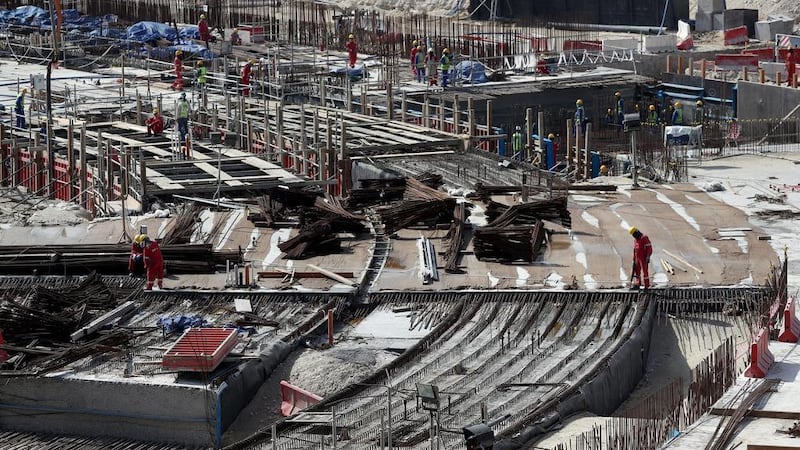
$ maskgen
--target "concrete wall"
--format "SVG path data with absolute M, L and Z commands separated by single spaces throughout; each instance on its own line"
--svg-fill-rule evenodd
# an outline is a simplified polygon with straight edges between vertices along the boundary
M 98 436 L 104 436 L 209 447 L 214 445 L 215 439 L 217 408 L 216 392 L 198 388 L 172 386 L 75 380 L 45 377 L 47 378 L 14 378 L 0 385 L 0 428 L 13 430 Z
M 800 90 L 784 86 L 776 86 L 772 84 L 762 84 L 755 82 L 738 81 L 737 117 L 741 120 L 753 119 L 782 118 L 800 103 Z M 795 116 L 800 117 L 799 111 Z
M 510 0 L 506 2 L 498 2 L 498 16 L 511 18 L 522 21 L 535 17 L 581 23 L 592 23 L 649 26 L 659 25 L 664 11 L 664 2 L 646 2 L 631 0 L 561 0 L 557 1 L 535 0 Z M 667 12 L 665 25 L 673 29 L 677 28 L 677 19 L 689 20 L 689 0 L 671 0 Z M 481 0 L 470 0 L 470 10 L 474 10 Z M 486 10 L 484 9 L 477 15 L 483 19 L 486 15 Z

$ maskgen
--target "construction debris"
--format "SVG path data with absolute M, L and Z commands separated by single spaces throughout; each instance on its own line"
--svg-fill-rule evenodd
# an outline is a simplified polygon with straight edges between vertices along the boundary
M 499 227 L 490 226 L 476 229 L 474 233 L 473 243 L 475 255 L 480 261 L 492 261 L 506 263 L 519 261 L 526 262 L 531 262 L 535 260 L 545 242 L 545 229 L 542 222 L 538 221 L 534 226 L 519 225 Z
M 402 229 L 415 225 L 421 222 L 434 223 L 444 222 L 449 223 L 453 216 L 456 200 L 447 194 L 430 187 L 412 178 L 408 178 L 403 202 L 399 204 L 380 208 L 378 212 L 385 227 L 385 232 L 390 234 Z
M 547 220 L 552 222 L 561 224 L 564 228 L 571 228 L 571 218 L 570 213 L 567 207 L 567 196 L 554 199 L 537 201 L 514 205 L 510 207 L 494 201 L 490 201 L 486 209 L 486 215 L 490 227 L 502 227 L 512 225 L 523 225 L 528 224 L 532 225 L 541 220 Z
M 321 255 L 339 252 L 341 248 L 341 240 L 338 236 L 339 233 L 361 233 L 364 229 L 364 217 L 355 215 L 345 210 L 337 200 L 332 197 L 321 198 L 317 196 L 312 207 L 306 207 L 302 213 L 300 222 L 302 227 L 297 236 L 279 244 L 280 250 L 286 253 L 285 258 L 290 259 L 302 259 L 317 255 Z
M 351 191 L 347 201 L 348 206 L 352 208 L 364 206 L 372 206 L 402 200 L 404 196 L 407 184 L 407 178 L 390 178 L 386 179 L 359 179 L 360 187 Z M 426 172 L 414 177 L 414 179 L 427 186 L 433 189 L 437 189 L 443 185 L 443 175 Z

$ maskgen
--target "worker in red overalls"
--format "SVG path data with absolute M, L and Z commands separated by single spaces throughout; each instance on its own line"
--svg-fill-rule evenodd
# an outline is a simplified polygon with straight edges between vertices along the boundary
M 240 83 L 242 88 L 242 94 L 245 96 L 249 96 L 250 88 L 249 88 L 251 77 L 252 68 L 255 62 L 255 61 L 251 59 L 245 65 L 242 71 Z
M 650 283 L 648 267 L 652 253 L 652 245 L 650 239 L 635 227 L 630 227 L 629 234 L 635 239 L 633 255 L 633 266 L 632 281 L 635 277 L 636 281 L 631 288 L 638 289 L 641 283 L 645 289 L 649 289 Z
M 792 82 L 794 78 L 796 71 L 796 65 L 797 61 L 794 52 L 794 48 L 790 48 L 787 55 L 785 62 L 786 69 L 787 73 L 787 85 L 792 87 Z
M 211 39 L 211 35 L 209 27 L 206 21 L 206 16 L 203 14 L 201 14 L 200 19 L 198 23 L 198 30 L 199 36 L 201 41 L 204 41 L 206 48 L 209 49 L 209 42 Z
M 418 41 L 414 40 L 412 43 L 411 55 L 410 58 L 412 73 L 415 77 L 417 74 L 416 61 L 416 57 L 418 50 Z
M 164 266 L 164 262 L 160 247 L 156 241 L 150 239 L 148 235 L 143 235 L 141 245 L 143 252 L 144 262 L 147 278 L 147 282 L 145 290 L 151 290 L 155 281 L 160 290 L 163 288 Z
M 129 270 L 129 276 L 133 277 L 144 267 L 142 243 L 145 235 L 139 233 L 134 239 L 131 246 L 131 251 L 129 259 L 128 272 Z
M 177 50 L 175 54 L 174 65 L 176 80 L 172 83 L 171 88 L 179 91 L 183 91 L 183 68 L 182 57 L 183 53 L 181 50 Z
M 149 136 L 154 135 L 159 135 L 163 132 L 164 126 L 164 121 L 158 109 L 153 109 L 153 116 L 146 120 L 147 134 Z
M 350 68 L 354 68 L 357 56 L 358 51 L 358 47 L 353 34 L 348 35 L 348 41 L 346 45 L 346 49 L 348 53 L 349 57 L 349 64 Z

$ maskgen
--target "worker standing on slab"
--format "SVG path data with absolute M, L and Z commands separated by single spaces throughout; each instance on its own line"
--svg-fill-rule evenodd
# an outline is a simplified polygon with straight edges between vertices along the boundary
M 417 80 L 420 84 L 424 82 L 426 78 L 425 61 L 425 56 L 422 51 L 422 47 L 421 45 L 417 47 L 417 52 L 415 56 L 416 60 L 415 60 Z
M 703 102 L 701 100 L 697 100 L 695 110 L 694 116 L 694 120 L 693 125 L 703 125 L 705 119 L 704 106 Z
M 245 65 L 242 71 L 241 78 L 240 82 L 243 96 L 248 97 L 250 92 L 250 84 L 252 72 L 252 68 L 255 62 L 255 61 L 251 59 Z
M 205 66 L 204 61 L 201 60 L 196 63 L 197 68 L 196 71 L 196 78 L 197 86 L 201 93 L 205 90 L 207 79 L 207 69 Z
M 428 86 L 435 86 L 438 84 L 437 75 L 437 62 L 433 49 L 429 48 L 424 60 L 426 68 L 426 72 L 428 79 Z
M 582 135 L 585 135 L 587 121 L 584 106 L 583 99 L 576 99 L 576 110 L 574 116 L 573 133 L 573 137 L 576 133 L 577 127 L 580 127 L 582 131 Z
M 659 121 L 659 117 L 657 109 L 655 105 L 651 104 L 648 108 L 648 112 L 646 122 L 649 126 L 654 127 L 658 125 Z
M 180 138 L 180 144 L 178 145 L 183 145 L 185 143 L 188 132 L 188 121 L 190 113 L 190 106 L 185 93 L 182 93 L 177 106 L 177 118 L 178 130 Z
M 183 53 L 182 50 L 177 50 L 175 54 L 174 63 L 174 67 L 176 79 L 171 85 L 171 89 L 182 91 L 184 86 L 183 79 L 183 68 L 182 57 Z
M 152 136 L 159 135 L 163 132 L 164 126 L 164 121 L 158 109 L 154 109 L 152 117 L 148 118 L 145 123 L 147 128 L 147 136 Z
M 680 126 L 684 124 L 683 110 L 681 102 L 675 102 L 674 106 L 674 110 L 672 114 L 671 120 L 671 124 L 675 126 Z
M 238 30 L 238 28 L 233 28 L 232 31 L 230 38 L 230 41 L 232 45 L 237 46 L 242 44 L 242 40 L 239 35 Z
M 440 59 L 440 67 L 442 74 L 442 88 L 446 88 L 448 84 L 450 74 L 451 62 L 450 52 L 448 48 L 444 48 L 442 56 Z
M 617 91 L 614 95 L 615 95 L 615 110 L 616 124 L 619 130 L 622 130 L 624 118 L 624 100 L 621 95 L 621 92 Z
M 410 60 L 412 72 L 412 73 L 415 77 L 417 74 L 416 57 L 419 50 L 418 45 L 418 41 L 414 40 L 412 43 L 411 53 Z
M 198 23 L 198 29 L 200 40 L 204 42 L 207 49 L 209 49 L 209 42 L 211 39 L 211 35 L 208 23 L 206 21 L 206 17 L 204 14 L 200 14 L 200 19 Z
M 796 69 L 796 65 L 797 61 L 794 52 L 794 48 L 790 48 L 787 55 L 785 62 L 786 69 L 787 73 L 787 85 L 790 86 L 792 85 L 792 81 L 795 75 Z
M 156 241 L 150 239 L 148 235 L 143 235 L 141 246 L 143 252 L 144 264 L 146 270 L 147 282 L 145 290 L 152 290 L 155 281 L 159 289 L 163 289 L 163 283 L 164 261 L 160 247 Z
M 514 153 L 513 157 L 517 158 L 521 158 L 523 156 L 522 153 L 524 147 L 523 144 L 523 135 L 521 132 L 521 127 L 517 125 L 515 131 L 512 135 L 512 149 Z
M 647 290 L 650 286 L 649 271 L 648 267 L 652 253 L 652 245 L 650 239 L 635 227 L 630 227 L 629 234 L 635 239 L 633 253 L 633 263 L 631 280 L 636 280 L 631 288 L 638 289 L 642 283 Z
M 354 68 L 357 56 L 358 51 L 358 47 L 353 34 L 348 35 L 348 41 L 346 45 L 346 49 L 349 57 L 349 67 Z
M 23 88 L 16 98 L 15 108 L 16 120 L 16 127 L 22 129 L 26 129 L 25 111 L 24 106 L 25 100 L 25 96 L 29 90 L 27 88 Z
M 144 267 L 143 250 L 142 245 L 145 235 L 141 234 L 134 237 L 131 247 L 128 269 L 130 278 L 141 272 Z

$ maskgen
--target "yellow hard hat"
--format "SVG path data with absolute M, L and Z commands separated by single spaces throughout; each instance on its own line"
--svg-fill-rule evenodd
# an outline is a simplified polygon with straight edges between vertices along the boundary
M 199 66 L 203 66 L 204 64 L 205 63 L 201 60 L 199 61 L 197 61 L 196 65 Z
M 552 133 L 549 133 L 548 135 L 548 139 L 553 140 L 555 137 L 556 136 Z
M 136 244 L 140 244 L 148 237 L 144 234 L 140 234 L 136 236 L 133 241 Z
M 682 108 L 682 103 L 680 102 L 675 102 L 674 106 L 676 107 L 674 108 Z
M 353 34 L 349 34 L 348 39 L 352 40 L 353 38 L 354 40 L 354 36 Z
M 629 228 L 629 234 L 632 235 L 638 231 L 640 231 L 634 226 L 633 226 Z
M 416 46 L 418 45 L 418 41 L 417 40 L 413 40 L 412 42 L 412 46 Z
M 417 48 L 420 52 L 423 48 L 423 47 L 422 45 L 418 45 Z
M 234 32 L 238 32 L 238 28 L 233 28 L 232 32 L 233 31 Z
M 159 109 L 155 108 L 157 109 L 153 109 L 153 114 L 159 114 L 160 110 L 159 112 Z
M 600 173 L 604 174 L 608 173 L 608 169 L 607 166 L 603 165 L 601 165 L 599 169 Z
M 655 111 L 656 109 L 655 105 L 650 105 L 649 108 L 650 111 Z
M 443 50 L 443 54 L 444 53 L 446 54 L 450 52 L 448 48 L 446 48 Z
M 582 106 L 583 105 L 583 101 L 582 99 L 578 99 L 576 102 L 577 107 L 578 106 Z
M 248 64 L 253 65 L 254 65 L 256 61 L 254 59 L 250 59 L 248 62 Z
M 622 95 L 621 94 L 618 90 L 614 95 L 618 97 Z
M 176 56 L 182 55 L 183 54 L 182 50 L 177 50 L 176 52 Z
M 28 89 L 27 88 L 23 88 L 21 92 L 23 94 L 24 94 L 28 93 Z
M 703 102 L 700 100 L 699 99 L 696 103 L 697 106 L 703 106 Z
M 205 14 L 201 14 L 200 17 L 201 20 L 205 20 L 206 18 Z

